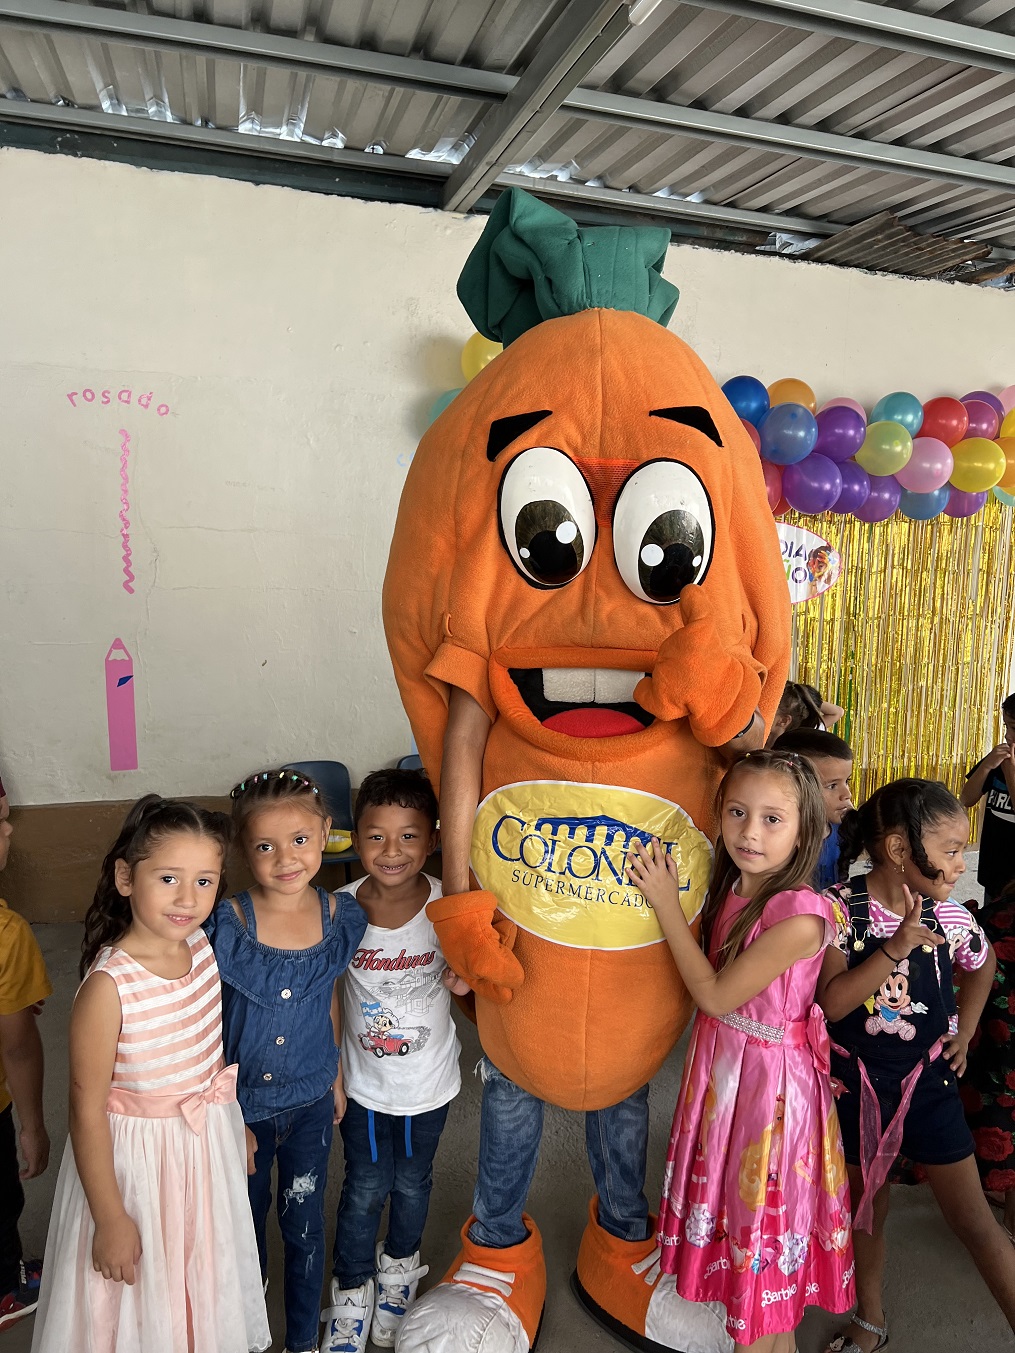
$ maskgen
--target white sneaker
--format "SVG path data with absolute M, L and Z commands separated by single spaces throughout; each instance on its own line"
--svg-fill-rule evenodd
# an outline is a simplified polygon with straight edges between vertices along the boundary
M 322 1320 L 327 1325 L 318 1353 L 364 1353 L 366 1346 L 375 1304 L 375 1281 L 371 1279 L 357 1289 L 340 1289 L 337 1279 L 332 1278 L 330 1286 L 331 1305 L 322 1311 Z
M 384 1253 L 383 1242 L 379 1242 L 376 1251 L 377 1279 L 377 1296 L 370 1335 L 372 1342 L 379 1347 L 393 1348 L 405 1314 L 415 1300 L 419 1282 L 429 1271 L 428 1265 L 419 1265 L 419 1252 L 406 1259 L 394 1260 Z

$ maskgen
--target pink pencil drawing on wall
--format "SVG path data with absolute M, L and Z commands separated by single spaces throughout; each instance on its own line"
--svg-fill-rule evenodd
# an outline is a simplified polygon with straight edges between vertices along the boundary
M 138 766 L 133 658 L 120 638 L 115 638 L 104 659 L 110 769 L 114 771 L 137 770 Z

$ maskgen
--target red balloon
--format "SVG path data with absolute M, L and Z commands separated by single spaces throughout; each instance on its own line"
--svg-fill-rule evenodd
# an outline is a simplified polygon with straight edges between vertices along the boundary
M 967 409 L 959 400 L 948 397 L 940 397 L 928 401 L 924 406 L 924 419 L 920 431 L 921 436 L 935 438 L 943 442 L 950 448 L 955 446 L 967 436 L 969 418 Z
M 774 514 L 782 498 L 782 487 L 783 467 L 772 463 L 762 458 L 762 464 L 766 487 L 767 496 L 770 507 Z
M 748 433 L 757 450 L 760 455 L 761 447 L 761 440 L 760 435 L 757 429 L 752 423 L 745 419 L 741 418 L 741 422 Z
M 774 517 L 780 517 L 791 510 L 791 506 L 785 498 L 781 498 L 773 510 Z

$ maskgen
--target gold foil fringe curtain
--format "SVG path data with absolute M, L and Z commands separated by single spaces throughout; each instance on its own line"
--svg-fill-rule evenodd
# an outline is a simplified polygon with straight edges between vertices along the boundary
M 990 494 L 982 512 L 960 521 L 943 516 L 922 524 L 898 516 L 878 525 L 829 514 L 817 518 L 788 513 L 784 519 L 823 535 L 842 555 L 842 576 L 828 593 L 793 608 L 795 679 L 810 683 L 847 711 L 836 730 L 854 749 L 853 797 L 859 803 L 890 779 L 907 775 L 942 780 L 957 794 L 971 765 L 1001 739 L 1000 704 L 1008 693 L 1015 638 L 1015 552 L 1012 511 Z

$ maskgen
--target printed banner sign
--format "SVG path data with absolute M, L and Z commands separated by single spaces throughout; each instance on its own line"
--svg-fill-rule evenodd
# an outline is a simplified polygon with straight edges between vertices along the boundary
M 830 543 L 806 528 L 779 521 L 777 527 L 791 600 L 795 604 L 813 599 L 830 589 L 837 581 L 841 572 L 841 558 L 839 553 Z
M 552 942 L 571 947 L 604 950 L 633 949 L 664 940 L 652 907 L 626 876 L 626 856 L 635 839 L 647 844 L 654 836 L 677 861 L 683 910 L 689 921 L 695 919 L 704 903 L 712 859 L 711 845 L 680 806 L 658 796 L 616 786 L 547 781 L 508 784 L 489 795 L 478 808 L 472 839 L 472 868 L 482 887 L 496 894 L 502 912 L 522 928 Z

